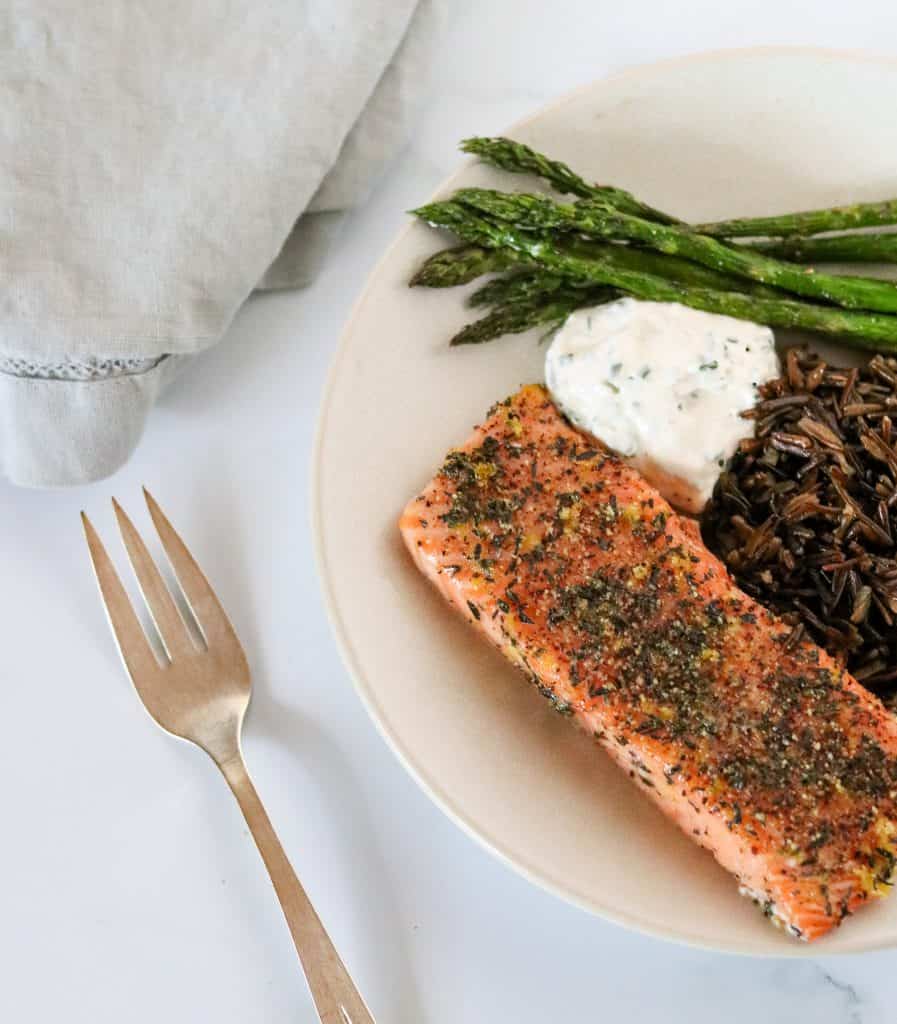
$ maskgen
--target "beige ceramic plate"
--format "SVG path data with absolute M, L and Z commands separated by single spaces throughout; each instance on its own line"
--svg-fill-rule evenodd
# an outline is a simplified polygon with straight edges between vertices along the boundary
M 396 533 L 397 514 L 494 400 L 541 376 L 542 352 L 531 335 L 509 338 L 478 349 L 450 350 L 445 341 L 465 319 L 462 292 L 410 290 L 405 283 L 422 258 L 440 245 L 436 234 L 414 224 L 400 234 L 372 275 L 343 336 L 321 415 L 315 466 L 319 565 L 335 631 L 360 693 L 388 741 L 415 778 L 453 819 L 524 875 L 574 903 L 633 928 L 714 949 L 757 954 L 804 955 L 808 948 L 775 932 L 749 902 L 738 896 L 733 880 L 643 799 L 628 780 L 446 606 L 412 568 Z M 578 90 L 508 132 L 571 163 L 587 177 L 624 186 L 652 204 L 696 222 L 897 195 L 897 63 L 815 51 L 767 50 L 712 54 L 638 69 Z M 897 945 L 897 898 L 863 913 L 811 950 L 834 953 Z M 523 184 L 467 163 L 441 190 L 477 183 Z

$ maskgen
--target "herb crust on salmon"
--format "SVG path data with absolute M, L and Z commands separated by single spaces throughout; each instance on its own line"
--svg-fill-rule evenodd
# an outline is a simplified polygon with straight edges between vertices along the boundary
M 693 520 L 679 516 L 634 470 L 568 425 L 540 386 L 530 386 L 496 406 L 466 444 L 450 453 L 440 471 L 403 512 L 400 529 L 415 562 L 452 604 L 524 671 L 556 708 L 590 733 L 652 800 L 731 872 L 772 919 L 805 940 L 819 938 L 866 901 L 888 893 L 897 853 L 897 720 L 822 650 L 793 636 L 790 628 L 737 589 L 723 565 L 705 549 Z

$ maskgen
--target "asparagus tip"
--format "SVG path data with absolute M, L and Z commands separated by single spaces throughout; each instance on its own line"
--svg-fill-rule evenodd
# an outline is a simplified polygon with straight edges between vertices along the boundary
M 461 329 L 449 340 L 449 347 L 457 347 L 482 343 L 490 338 L 481 337 L 483 325 L 481 321 L 473 321 Z
M 434 208 L 437 204 L 426 204 L 424 205 L 407 211 L 407 214 L 423 221 L 433 226 L 442 226 L 442 223 L 436 223 L 433 216 Z

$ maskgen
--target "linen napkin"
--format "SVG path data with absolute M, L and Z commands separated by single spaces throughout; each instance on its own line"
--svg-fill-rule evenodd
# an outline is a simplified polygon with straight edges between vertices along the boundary
M 238 307 L 254 289 L 296 287 L 314 279 L 344 211 L 362 200 L 404 138 L 422 94 L 447 0 L 257 0 L 250 4 L 218 0 L 29 0 L 0 8 L 0 475 L 25 486 L 72 485 L 107 476 L 129 458 L 161 389 L 186 359 L 221 338 Z

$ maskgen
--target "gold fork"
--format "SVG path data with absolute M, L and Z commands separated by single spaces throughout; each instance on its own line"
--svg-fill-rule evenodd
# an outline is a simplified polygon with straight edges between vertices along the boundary
M 144 598 L 167 655 L 164 666 L 157 659 L 98 534 L 83 511 L 82 518 L 90 554 L 108 616 L 125 666 L 148 713 L 164 731 L 200 746 L 218 766 L 236 798 L 273 883 L 308 982 L 322 1024 L 375 1024 L 290 864 L 248 774 L 241 750 L 241 728 L 252 690 L 248 662 L 235 631 L 203 573 L 149 492 L 143 491 L 156 530 L 204 641 L 201 648 L 194 642 L 172 596 L 133 523 L 113 498 L 113 503 L 122 538 Z

